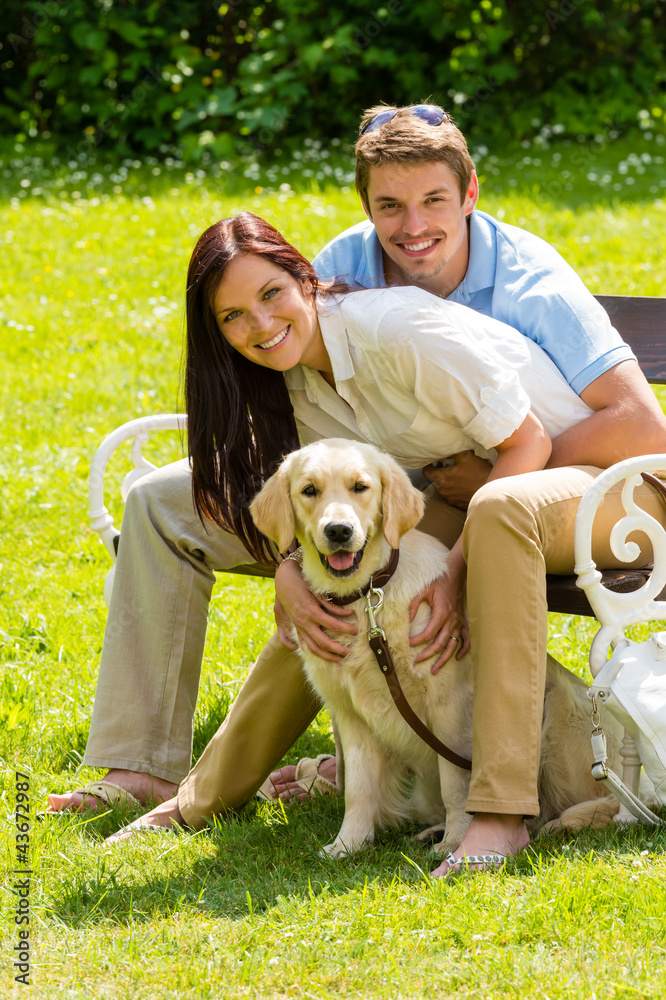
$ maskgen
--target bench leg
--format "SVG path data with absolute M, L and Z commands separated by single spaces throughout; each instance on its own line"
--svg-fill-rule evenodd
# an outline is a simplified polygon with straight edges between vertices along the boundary
M 623 781 L 635 796 L 638 794 L 641 766 L 641 761 L 637 751 L 636 746 L 633 740 L 625 729 L 623 741 L 619 752 L 623 762 Z

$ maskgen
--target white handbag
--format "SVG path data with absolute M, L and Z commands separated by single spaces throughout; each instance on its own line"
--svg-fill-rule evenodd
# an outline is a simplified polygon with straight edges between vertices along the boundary
M 635 742 L 644 770 L 654 786 L 657 802 L 666 806 L 666 632 L 655 632 L 644 642 L 639 643 L 625 638 L 617 644 L 611 657 L 597 675 L 588 692 L 596 715 L 598 706 L 603 705 L 625 728 Z M 643 803 L 637 798 L 607 765 L 606 757 L 605 736 L 597 721 L 592 740 L 595 761 L 592 771 L 597 780 L 607 781 L 615 794 L 640 821 L 651 824 L 659 824 L 663 822 Z

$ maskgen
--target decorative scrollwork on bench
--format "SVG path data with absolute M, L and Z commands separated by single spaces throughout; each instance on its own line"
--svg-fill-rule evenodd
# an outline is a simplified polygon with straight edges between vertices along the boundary
M 142 455 L 142 447 L 147 443 L 152 432 L 165 430 L 185 432 L 188 417 L 181 414 L 160 414 L 138 418 L 123 424 L 106 437 L 98 449 L 92 462 L 89 480 L 89 515 L 92 529 L 99 534 L 114 563 L 104 583 L 104 598 L 109 603 L 115 569 L 119 533 L 104 502 L 104 480 L 107 464 L 113 453 L 128 439 L 134 438 L 131 455 L 134 468 L 124 477 L 121 487 L 121 496 L 124 503 L 131 485 L 157 467 Z
M 634 497 L 635 488 L 643 483 L 642 473 L 663 473 L 666 468 L 666 454 L 635 457 L 619 463 L 601 473 L 582 498 L 575 525 L 575 571 L 578 577 L 578 586 L 584 590 L 601 627 L 594 639 L 590 653 L 590 668 L 595 677 L 607 659 L 608 649 L 624 637 L 624 629 L 636 623 L 666 619 L 666 601 L 660 599 L 666 584 L 666 532 L 659 521 L 639 507 Z M 621 495 L 624 514 L 613 527 L 610 536 L 611 551 L 620 561 L 630 563 L 637 559 L 640 553 L 639 546 L 628 538 L 632 533 L 641 532 L 648 537 L 652 545 L 654 565 L 650 574 L 640 570 L 628 571 L 639 578 L 644 575 L 646 581 L 635 589 L 625 591 L 611 590 L 603 585 L 603 578 L 592 557 L 592 529 L 595 516 L 608 491 L 625 480 Z

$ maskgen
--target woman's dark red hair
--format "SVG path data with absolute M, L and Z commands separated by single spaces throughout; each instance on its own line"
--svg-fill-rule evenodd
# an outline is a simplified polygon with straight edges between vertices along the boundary
M 249 503 L 286 454 L 299 447 L 294 415 L 282 373 L 254 364 L 233 349 L 220 332 L 213 310 L 213 299 L 229 263 L 239 255 L 258 255 L 274 263 L 300 282 L 309 281 L 315 295 L 321 284 L 311 264 L 269 223 L 247 211 L 217 222 L 201 235 L 193 252 L 188 269 L 186 300 L 187 333 L 184 386 L 188 425 L 188 448 L 192 465 L 194 506 L 205 525 L 207 517 L 237 535 L 257 562 L 274 562 L 274 554 L 266 538 L 257 530 L 249 514 Z

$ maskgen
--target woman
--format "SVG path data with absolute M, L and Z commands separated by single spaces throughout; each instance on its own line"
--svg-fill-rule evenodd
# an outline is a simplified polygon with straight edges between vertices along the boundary
M 248 502 L 283 456 L 302 442 L 323 436 L 344 436 L 381 445 L 405 467 L 419 468 L 469 449 L 494 462 L 486 484 L 472 500 L 464 535 L 452 548 L 449 574 L 424 595 L 434 609 L 427 629 L 413 641 L 424 645 L 419 660 L 439 652 L 437 667 L 452 654 L 462 633 L 460 607 L 466 572 L 475 673 L 474 767 L 468 809 L 475 816 L 457 857 L 491 851 L 514 854 L 530 841 L 522 817 L 537 813 L 536 785 L 546 652 L 545 583 L 543 559 L 531 558 L 551 543 L 538 524 L 523 531 L 531 547 L 528 557 L 502 535 L 502 505 L 508 496 L 504 477 L 512 477 L 510 498 L 529 495 L 529 474 L 545 467 L 550 453 L 550 437 L 562 433 L 591 413 L 540 349 L 510 328 L 413 287 L 346 293 L 342 287 L 320 286 L 312 266 L 268 224 L 245 212 L 207 229 L 196 246 L 188 273 L 186 391 L 195 506 L 204 521 L 211 519 L 237 535 L 254 557 L 267 562 L 277 557 L 248 517 Z M 342 610 L 323 609 L 306 589 L 294 560 L 286 560 L 276 570 L 277 617 L 284 634 L 286 618 L 299 624 L 299 638 L 328 659 L 339 659 L 346 650 L 323 630 L 353 631 Z M 215 738 L 175 796 L 129 826 L 129 831 L 146 824 L 203 826 L 215 794 Z M 499 551 L 512 582 L 523 585 L 514 609 L 506 609 L 506 589 L 484 569 L 485 550 Z M 562 524 L 557 554 L 555 571 L 566 572 L 572 560 L 571 525 Z M 436 535 L 453 509 L 434 499 L 429 505 L 427 529 Z M 646 488 L 646 505 L 660 515 L 659 500 Z M 516 615 L 510 644 L 500 638 Z M 594 470 L 581 470 L 582 486 L 594 477 Z M 450 867 L 445 861 L 434 874 L 446 874 Z

